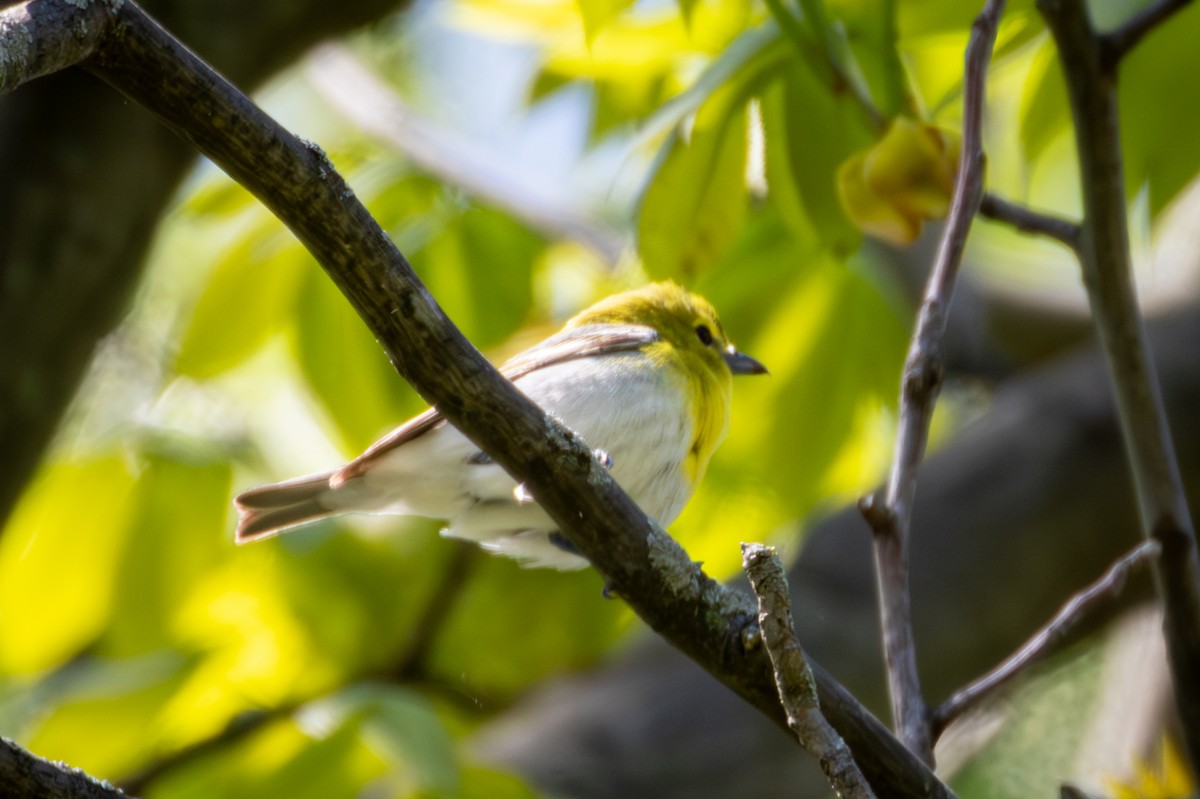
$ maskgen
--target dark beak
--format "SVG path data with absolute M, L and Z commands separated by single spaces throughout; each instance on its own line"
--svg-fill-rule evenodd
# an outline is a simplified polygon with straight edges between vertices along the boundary
M 733 375 L 746 375 L 769 374 L 767 368 L 757 360 L 736 350 L 731 344 L 722 355 Z

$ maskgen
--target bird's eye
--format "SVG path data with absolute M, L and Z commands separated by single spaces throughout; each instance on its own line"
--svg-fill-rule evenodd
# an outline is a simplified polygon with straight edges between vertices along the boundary
M 713 342 L 713 336 L 708 326 L 702 324 L 696 327 L 696 333 L 703 346 L 710 346 Z

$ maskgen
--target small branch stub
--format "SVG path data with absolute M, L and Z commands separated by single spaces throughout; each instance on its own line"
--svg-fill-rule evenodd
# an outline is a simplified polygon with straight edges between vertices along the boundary
M 1081 226 L 1077 223 L 1041 212 L 1005 199 L 991 193 L 985 193 L 980 206 L 980 214 L 987 218 L 1008 224 L 1020 232 L 1041 235 L 1058 241 L 1073 251 L 1078 249 Z
M 820 709 L 815 679 L 795 635 L 787 583 L 783 567 L 773 547 L 742 543 L 743 567 L 749 578 L 758 602 L 760 631 L 772 665 L 781 703 L 787 716 L 788 724 L 804 748 L 816 757 L 831 786 L 839 796 L 855 799 L 874 799 L 874 793 L 859 769 L 846 743 L 825 718 Z

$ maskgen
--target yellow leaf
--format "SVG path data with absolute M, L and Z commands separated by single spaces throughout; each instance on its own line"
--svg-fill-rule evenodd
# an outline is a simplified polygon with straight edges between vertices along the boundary
M 919 235 L 924 220 L 942 218 L 947 214 L 952 196 L 960 144 L 958 137 L 928 125 L 903 117 L 896 118 L 882 139 L 844 162 L 838 174 L 839 197 L 847 213 L 861 229 L 890 242 L 900 244 L 910 243 Z
M 116 566 L 127 539 L 129 507 L 134 480 L 121 458 L 110 456 L 87 461 L 54 463 L 45 468 L 19 503 L 0 539 L 0 672 L 25 673 L 48 669 L 70 658 L 94 640 L 106 626 L 113 601 Z
M 898 244 L 909 244 L 919 236 L 922 224 L 920 218 L 897 207 L 886 198 L 875 193 L 866 181 L 864 166 L 867 155 L 865 151 L 854 155 L 844 163 L 838 171 L 837 180 L 838 195 L 845 212 L 861 230 L 891 243 Z
M 947 142 L 936 128 L 919 124 L 911 119 L 898 117 L 883 138 L 867 153 L 863 166 L 864 178 L 873 192 L 889 200 L 900 209 L 927 219 L 941 218 L 946 215 L 954 186 L 955 163 L 947 159 L 957 148 Z

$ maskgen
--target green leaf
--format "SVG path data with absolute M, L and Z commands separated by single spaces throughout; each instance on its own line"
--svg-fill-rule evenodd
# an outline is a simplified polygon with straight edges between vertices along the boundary
M 677 0 L 677 4 L 679 8 L 680 13 L 685 25 L 690 28 L 693 12 L 698 0 Z
M 255 206 L 257 201 L 249 191 L 222 173 L 217 172 L 201 183 L 199 187 L 188 196 L 183 206 L 184 210 L 197 217 L 231 218 Z
M 108 621 L 113 605 L 118 563 L 127 539 L 129 509 L 134 480 L 125 462 L 117 456 L 105 456 L 89 460 L 53 462 L 43 468 L 14 510 L 0 541 L 0 672 L 29 673 L 47 669 L 77 654 L 101 633 Z
M 831 42 L 843 63 L 856 66 L 863 76 L 876 105 L 883 117 L 890 118 L 909 109 L 909 90 L 905 71 L 897 46 L 896 0 L 831 0 L 829 9 L 839 20 L 838 35 L 831 35 Z M 852 75 L 854 69 L 847 69 Z
M 969 30 L 982 5 L 954 0 L 906 0 L 897 6 L 897 22 L 902 37 L 963 32 Z M 1005 19 L 1028 13 L 1034 4 L 1034 0 L 1013 0 L 1006 9 Z M 856 0 L 838 0 L 850 4 Z
M 549 675 L 592 664 L 618 635 L 625 612 L 619 604 L 603 600 L 601 579 L 592 571 L 565 573 L 541 569 L 523 569 L 507 558 L 483 557 L 468 583 L 464 585 L 424 664 L 432 678 L 488 706 L 506 700 Z
M 1151 216 L 1156 216 L 1200 170 L 1200 148 L 1188 144 L 1186 132 L 1200 130 L 1200 99 L 1194 89 L 1181 84 L 1191 80 L 1198 68 L 1197 43 L 1200 39 L 1200 7 L 1193 6 L 1177 14 L 1157 29 L 1122 63 L 1119 87 L 1120 116 L 1127 190 L 1132 197 L 1148 184 Z M 1176 101 L 1165 100 L 1164 92 L 1178 86 L 1179 95 Z
M 463 782 L 457 799 L 540 799 L 543 795 L 527 785 L 514 775 L 479 767 L 468 767 L 463 770 Z
M 269 336 L 281 329 L 289 319 L 296 282 L 304 271 L 319 271 L 306 251 L 271 217 L 238 242 L 218 264 L 195 308 L 181 342 L 175 365 L 178 374 L 199 378 L 207 378 L 232 368 L 256 353 Z
M 1033 162 L 1042 156 L 1050 144 L 1070 129 L 1071 113 L 1065 85 L 1054 42 L 1048 33 L 1036 49 L 1026 80 L 1020 108 L 1020 136 L 1027 160 Z
M 585 36 L 589 45 L 593 42 L 598 34 L 619 15 L 634 5 L 634 0 L 575 0 L 582 18 Z
M 1041 794 L 1056 794 L 1063 779 L 1085 754 L 1096 731 L 1090 727 L 1104 688 L 1105 653 L 1095 639 L 1062 654 L 1036 669 L 1004 697 L 1003 709 L 989 708 L 1005 723 L 996 725 L 986 742 L 953 778 L 952 787 L 959 796 L 980 796 L 989 799 L 1020 799 Z
M 302 725 L 312 728 L 340 728 L 352 723 L 356 726 L 364 742 L 381 755 L 391 768 L 393 778 L 400 777 L 405 784 L 406 792 L 455 792 L 461 779 L 454 744 L 444 724 L 427 701 L 417 693 L 397 686 L 362 682 L 305 707 L 300 715 Z
M 194 759 L 168 772 L 154 783 L 153 799 L 262 799 L 266 797 L 285 797 L 289 799 L 324 799 L 364 795 L 366 786 L 387 775 L 387 764 L 365 746 L 360 737 L 357 719 L 350 719 L 327 733 L 312 737 L 289 722 L 272 725 L 238 746 L 219 750 L 216 754 Z
M 431 239 L 415 260 L 421 278 L 450 317 L 477 347 L 484 349 L 501 343 L 518 330 L 527 317 L 533 305 L 532 280 L 534 266 L 544 247 L 541 239 L 507 215 L 486 207 L 471 207 Z
M 232 547 L 228 523 L 231 470 L 227 461 L 206 462 L 156 455 L 143 465 L 133 491 L 127 545 L 116 568 L 114 619 L 104 637 L 104 651 L 109 655 L 127 656 L 145 653 L 175 644 L 174 617 L 196 586 Z
M 756 306 L 751 298 L 721 303 L 722 315 L 731 317 L 726 326 L 737 335 L 738 346 L 769 366 L 771 380 L 736 383 L 731 436 L 714 459 L 713 470 L 705 482 L 740 484 L 749 481 L 760 496 L 776 496 L 781 504 L 776 522 L 805 515 L 819 502 L 852 489 L 837 466 L 863 444 L 869 417 L 895 401 L 906 345 L 906 327 L 870 272 L 798 245 L 777 222 L 766 220 L 753 249 L 739 250 L 738 272 L 761 275 Z M 866 455 L 856 458 L 865 465 L 858 480 L 875 480 Z M 771 295 L 770 314 L 762 314 L 762 296 Z M 791 265 L 790 274 L 781 274 L 778 263 Z M 760 311 L 757 322 L 751 318 L 754 307 Z
M 767 142 L 768 176 L 772 186 L 781 193 L 781 206 L 790 220 L 800 216 L 794 200 L 787 199 L 788 192 L 798 196 L 806 218 L 834 253 L 848 253 L 857 248 L 862 235 L 843 210 L 838 197 L 836 175 L 841 164 L 859 149 L 871 143 L 873 136 L 855 102 L 846 96 L 835 95 L 798 61 L 793 61 L 780 78 L 763 96 L 764 127 L 769 138 Z
M 678 126 L 708 100 L 717 90 L 733 81 L 740 75 L 747 72 L 765 73 L 781 60 L 789 45 L 781 39 L 779 28 L 772 22 L 767 22 L 742 33 L 713 60 L 690 85 L 687 90 L 664 103 L 642 127 L 643 135 L 651 139 L 667 134 Z
M 747 145 L 747 122 L 743 96 L 735 83 L 716 92 L 697 114 L 689 138 L 676 134 L 669 139 L 653 176 L 642 198 L 638 226 L 638 245 L 645 268 L 652 277 L 687 280 L 709 267 L 734 240 L 745 216 L 747 199 L 745 180 Z
M 43 714 L 35 730 L 24 740 L 30 749 L 45 757 L 63 761 L 97 775 L 129 774 L 143 767 L 157 754 L 161 740 L 156 732 L 160 725 L 161 711 L 188 672 L 183 658 L 172 654 L 158 654 L 117 660 L 88 659 L 55 676 L 53 703 Z
M 441 522 L 390 517 L 379 525 L 382 529 L 378 535 L 354 535 L 343 529 L 335 529 L 326 534 L 314 533 L 287 547 L 292 538 L 284 540 L 278 554 L 282 566 L 279 591 L 290 612 L 311 642 L 311 646 L 335 663 L 343 674 L 375 673 L 392 669 L 420 630 L 431 603 L 443 599 L 435 592 L 463 544 L 442 540 L 436 532 Z
M 380 435 L 421 410 L 426 405 L 392 367 L 382 349 L 348 301 L 322 271 L 313 269 L 302 277 L 297 300 L 293 342 L 298 363 L 310 387 L 342 434 L 346 451 L 359 452 Z

